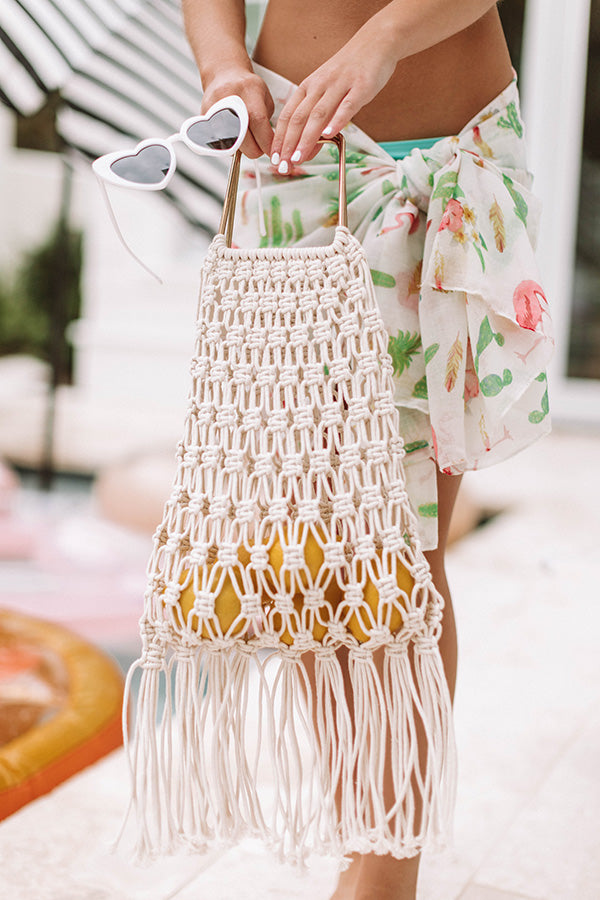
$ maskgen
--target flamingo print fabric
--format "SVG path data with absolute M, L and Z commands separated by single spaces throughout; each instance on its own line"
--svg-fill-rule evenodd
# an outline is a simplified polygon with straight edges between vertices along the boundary
M 437 546 L 437 469 L 454 475 L 503 461 L 551 430 L 546 370 L 553 348 L 551 321 L 534 254 L 540 205 L 530 191 L 532 177 L 526 166 L 524 134 L 516 78 L 456 135 L 444 137 L 428 150 L 416 149 L 397 162 L 354 124 L 346 128 L 349 227 L 365 249 L 386 333 L 406 455 L 404 462 L 408 490 L 424 550 Z M 258 195 L 254 166 L 243 171 L 234 238 L 235 246 L 319 246 L 332 241 L 337 214 L 337 150 L 327 144 L 312 161 L 293 167 L 291 176 L 280 176 L 265 157 L 260 161 L 261 191 L 267 235 L 261 238 L 257 226 Z M 254 66 L 271 90 L 275 103 L 274 121 L 295 85 L 261 66 Z

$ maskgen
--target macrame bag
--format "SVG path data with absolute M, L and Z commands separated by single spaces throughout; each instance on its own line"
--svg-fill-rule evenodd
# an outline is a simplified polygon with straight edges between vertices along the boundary
M 230 247 L 241 155 L 232 162 L 221 226 L 208 251 L 202 271 L 190 394 L 174 485 L 155 536 L 141 626 L 143 652 L 129 673 L 126 691 L 130 695 L 133 673 L 141 668 L 135 730 L 127 742 L 139 858 L 172 851 L 183 843 L 197 850 L 259 836 L 284 859 L 301 862 L 310 854 L 389 853 L 400 858 L 447 842 L 451 832 L 456 774 L 450 698 L 439 652 L 443 601 L 432 583 L 405 488 L 400 420 L 393 402 L 392 365 L 364 250 L 346 226 L 344 137 L 339 136 L 339 218 L 332 244 L 322 247 L 243 249 Z M 393 796 L 384 795 L 385 766 L 393 772 Z

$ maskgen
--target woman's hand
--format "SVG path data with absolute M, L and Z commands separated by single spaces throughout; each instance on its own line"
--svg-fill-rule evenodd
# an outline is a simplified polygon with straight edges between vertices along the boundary
M 391 77 L 397 63 L 393 52 L 385 52 L 380 42 L 362 28 L 344 47 L 300 83 L 281 111 L 275 130 L 271 151 L 271 161 L 283 175 L 289 171 L 290 163 L 297 164 L 313 157 L 318 150 L 317 142 L 321 135 L 333 136 L 343 129 L 361 108 L 375 97 Z
M 264 154 L 270 155 L 273 136 L 273 130 L 269 120 L 274 110 L 273 99 L 264 81 L 251 70 L 244 68 L 228 68 L 218 71 L 215 77 L 206 84 L 200 111 L 204 114 L 217 101 L 229 95 L 239 95 L 245 103 L 250 117 L 248 132 L 241 146 L 243 153 L 250 158 L 257 158 Z

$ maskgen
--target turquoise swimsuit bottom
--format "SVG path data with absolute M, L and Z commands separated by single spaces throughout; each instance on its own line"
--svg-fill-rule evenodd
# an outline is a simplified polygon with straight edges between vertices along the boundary
M 429 149 L 442 138 L 422 138 L 424 139 L 379 142 L 379 146 L 395 159 L 401 159 L 410 154 L 413 149 L 418 148 L 422 150 Z

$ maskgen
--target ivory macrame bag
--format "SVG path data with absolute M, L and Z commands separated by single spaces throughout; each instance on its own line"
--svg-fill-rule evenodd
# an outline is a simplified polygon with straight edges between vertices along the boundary
M 425 846 L 442 846 L 450 837 L 456 779 L 451 704 L 438 647 L 444 601 L 433 586 L 406 494 L 400 422 L 393 400 L 391 360 L 364 250 L 346 226 L 344 140 L 339 136 L 339 218 L 333 243 L 324 247 L 242 249 L 230 248 L 241 154 L 233 159 L 220 231 L 211 244 L 202 271 L 191 388 L 175 482 L 155 537 L 141 627 L 143 652 L 128 674 L 128 694 L 134 670 L 142 669 L 134 734 L 126 744 L 132 772 L 132 806 L 136 813 L 139 857 L 171 852 L 183 843 L 196 850 L 257 835 L 286 860 L 303 861 L 312 851 L 343 856 L 356 851 L 412 856 Z M 393 796 L 384 796 L 385 766 L 393 771 Z M 267 774 L 270 792 L 260 786 Z

